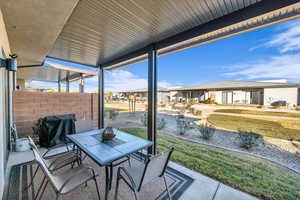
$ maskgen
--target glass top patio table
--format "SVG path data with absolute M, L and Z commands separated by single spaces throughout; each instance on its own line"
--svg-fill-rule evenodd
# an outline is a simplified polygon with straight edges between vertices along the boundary
M 97 129 L 99 130 L 94 130 L 71 135 L 67 135 L 67 138 L 71 140 L 78 147 L 98 164 L 102 166 L 108 165 L 114 161 L 119 159 L 130 154 L 150 146 L 153 145 L 153 142 L 132 135 L 121 131 L 117 131 L 116 136 L 113 140 L 102 141 L 101 136 L 103 129 Z

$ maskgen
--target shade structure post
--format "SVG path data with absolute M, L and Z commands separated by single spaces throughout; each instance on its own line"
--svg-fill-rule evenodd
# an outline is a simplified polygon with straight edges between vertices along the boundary
M 79 89 L 79 92 L 82 93 L 84 93 L 84 87 L 85 83 L 84 82 L 84 77 L 82 72 L 80 75 Z
M 148 53 L 148 102 L 147 125 L 147 132 L 148 140 L 152 141 L 153 142 L 153 146 L 152 146 L 148 149 L 148 153 L 152 154 L 156 154 L 156 112 L 157 92 L 157 52 L 155 46 L 153 45 L 151 49 Z
M 69 93 L 70 91 L 70 76 L 69 78 L 70 74 L 70 71 L 67 71 L 66 74 L 66 92 Z
M 58 91 L 60 94 L 61 90 L 61 70 L 59 70 L 58 75 Z
M 99 65 L 98 82 L 98 127 L 99 129 L 104 128 L 104 71 L 102 67 L 100 66 Z

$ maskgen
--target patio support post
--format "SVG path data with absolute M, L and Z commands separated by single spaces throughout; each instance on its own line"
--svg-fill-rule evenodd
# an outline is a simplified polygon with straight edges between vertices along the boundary
M 58 75 L 58 91 L 60 94 L 61 90 L 61 70 L 59 70 Z
M 153 146 L 148 149 L 148 153 L 152 154 L 156 154 L 156 104 L 157 98 L 156 100 L 157 94 L 157 54 L 155 46 L 153 45 L 151 49 L 148 53 L 148 114 L 148 118 L 147 116 L 148 124 L 147 129 L 148 139 L 152 141 L 153 142 Z
M 70 82 L 69 78 L 70 74 L 70 71 L 67 71 L 66 74 L 66 92 L 69 93 L 70 91 Z
M 100 66 L 99 66 L 98 83 L 98 128 L 104 128 L 104 71 L 102 67 Z
M 79 88 L 79 92 L 82 93 L 84 93 L 84 80 L 83 73 L 81 73 L 80 76 Z

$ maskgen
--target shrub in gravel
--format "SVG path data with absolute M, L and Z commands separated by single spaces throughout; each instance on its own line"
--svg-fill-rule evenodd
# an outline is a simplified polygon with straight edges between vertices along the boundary
M 158 130 L 161 130 L 165 128 L 166 124 L 166 120 L 163 118 L 157 118 L 156 125 Z M 147 117 L 147 112 L 146 112 L 144 113 L 143 114 L 141 120 L 141 121 L 143 125 L 143 126 L 147 127 L 147 122 L 148 124 Z
M 213 136 L 216 130 L 213 126 L 205 124 L 204 125 L 200 125 L 198 128 L 199 134 L 200 132 L 200 137 L 206 140 L 210 140 Z
M 202 111 L 200 110 L 196 110 L 194 113 L 194 115 L 199 116 L 201 116 L 202 115 Z
M 261 138 L 261 136 L 253 132 L 240 131 L 238 132 L 240 143 L 240 147 L 247 149 L 250 149 L 256 146 L 258 146 L 260 138 Z
M 176 119 L 177 128 L 177 132 L 181 135 L 183 135 L 187 132 L 186 131 L 192 128 L 190 125 L 190 122 L 189 121 L 185 119 L 183 115 L 178 115 Z
M 144 112 L 142 116 L 141 121 L 143 125 L 143 126 L 147 127 L 147 112 Z
M 115 110 L 108 110 L 106 111 L 107 117 L 111 120 L 115 120 L 116 118 L 119 114 L 119 112 Z
M 157 122 L 156 126 L 157 124 L 157 129 L 160 130 L 164 129 L 166 125 L 166 120 L 163 118 L 159 118 L 158 117 Z

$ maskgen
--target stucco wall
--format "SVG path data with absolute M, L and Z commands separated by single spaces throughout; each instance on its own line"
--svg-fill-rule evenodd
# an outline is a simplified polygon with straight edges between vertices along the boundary
M 264 105 L 270 105 L 275 102 L 278 101 L 286 101 L 288 106 L 290 106 L 297 105 L 298 101 L 298 96 L 299 96 L 298 92 L 298 88 L 265 88 L 264 91 Z
M 6 119 L 5 104 L 7 95 L 6 94 L 6 86 L 5 82 L 6 82 L 7 71 L 4 69 L 0 69 L 0 199 L 2 199 L 4 184 L 4 176 L 6 153 L 6 132 L 7 134 Z M 10 53 L 10 51 L 8 39 L 2 14 L 1 9 L 0 8 L 0 58 L 6 58 Z
M 249 92 L 245 91 L 238 90 L 234 90 L 233 93 L 233 104 L 250 104 L 250 95 L 249 95 L 250 93 Z M 248 93 L 248 95 L 246 94 Z
M 213 92 L 215 93 L 215 99 L 218 104 L 222 104 L 222 91 L 217 91 Z

